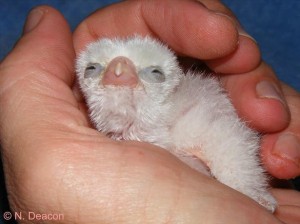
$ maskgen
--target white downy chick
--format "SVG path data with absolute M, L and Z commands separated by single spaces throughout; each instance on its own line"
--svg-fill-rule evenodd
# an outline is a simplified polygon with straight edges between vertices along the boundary
M 250 197 L 273 212 L 276 207 L 276 201 L 268 190 L 267 178 L 260 164 L 258 154 L 260 141 L 258 134 L 246 126 L 244 122 L 240 120 L 230 100 L 221 86 L 217 79 L 199 74 L 188 73 L 184 74 L 180 68 L 175 55 L 170 49 L 154 39 L 135 36 L 127 39 L 101 39 L 87 46 L 87 49 L 82 52 L 77 60 L 77 73 L 81 89 L 85 96 L 90 112 L 91 120 L 99 131 L 116 140 L 137 140 L 151 143 L 166 149 L 193 168 L 210 176 Z M 198 161 L 203 161 L 204 165 Z

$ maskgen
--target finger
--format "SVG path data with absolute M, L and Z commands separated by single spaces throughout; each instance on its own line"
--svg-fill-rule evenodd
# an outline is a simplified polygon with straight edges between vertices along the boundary
M 274 215 L 284 222 L 284 223 L 291 224 L 298 224 L 300 221 L 300 192 L 294 190 L 274 189 L 272 191 L 273 194 L 276 198 L 278 202 L 278 207 Z
M 300 207 L 298 206 L 287 206 L 283 205 L 285 206 L 281 206 L 279 210 L 275 212 L 275 216 L 286 224 L 299 224 L 300 220 Z
M 300 94 L 287 85 L 283 84 L 283 90 L 286 97 L 287 102 L 290 108 L 291 117 L 291 121 L 288 127 L 281 132 L 270 134 L 265 135 L 263 139 L 262 150 L 262 158 L 265 166 L 270 173 L 274 176 L 281 179 L 288 179 L 296 177 L 300 175 L 300 110 L 299 112 L 300 104 Z
M 241 75 L 234 75 L 222 76 L 221 79 L 230 96 L 239 116 L 243 118 L 251 127 L 261 132 L 265 133 L 279 131 L 285 128 L 289 124 L 290 116 L 285 98 L 281 92 L 280 84 L 277 80 L 271 68 L 264 63 L 262 63 L 258 68 L 251 72 Z
M 164 1 L 156 0 L 150 1 L 127 1 L 112 5 L 97 11 L 80 24 L 75 33 L 74 40 L 76 51 L 80 51 L 90 42 L 101 37 L 127 37 L 135 34 L 155 36 L 165 42 L 173 49 L 181 54 L 203 59 L 209 59 L 223 56 L 228 54 L 234 50 L 237 46 L 237 33 L 235 25 L 230 19 L 221 15 L 212 12 L 202 5 L 194 1 L 168 0 Z
M 274 73 L 270 68 L 260 61 L 260 53 L 257 45 L 254 39 L 246 33 L 232 12 L 219 1 L 200 0 L 211 10 L 222 13 L 232 19 L 237 25 L 239 32 L 239 45 L 236 51 L 225 57 L 218 59 L 206 61 L 209 66 L 215 71 L 221 73 L 244 74 L 240 76 L 232 75 L 221 77 L 226 84 L 227 90 L 230 94 L 240 116 L 249 121 L 251 126 L 262 132 L 273 132 L 281 130 L 287 126 L 290 120 L 289 115 L 289 110 L 280 87 L 280 84 Z
M 239 45 L 236 51 L 225 57 L 218 59 L 207 61 L 207 64 L 215 71 L 221 73 L 227 73 L 238 74 L 252 71 L 252 72 L 238 76 L 228 76 L 223 77 L 227 85 L 227 90 L 231 96 L 240 116 L 244 117 L 247 121 L 251 120 L 250 124 L 259 131 L 266 132 L 273 132 L 281 130 L 287 126 L 289 122 L 289 110 L 280 87 L 279 81 L 272 70 L 267 67 L 261 62 L 259 49 L 254 39 L 248 34 L 245 31 L 230 9 L 226 7 L 219 1 L 201 0 L 202 3 L 206 5 L 206 7 L 213 11 L 222 13 L 232 19 L 238 28 L 239 34 Z
M 300 192 L 295 190 L 279 189 L 271 189 L 272 193 L 278 201 L 279 206 L 285 205 L 298 206 L 300 210 Z M 300 216 L 300 213 L 299 214 Z
M 211 60 L 205 60 L 206 64 L 215 72 L 221 74 L 232 74 L 245 73 L 253 70 L 258 67 L 258 66 L 261 61 L 261 57 L 259 49 L 254 41 L 240 34 L 239 40 L 239 44 L 236 50 L 232 53 L 224 57 Z
M 283 129 L 290 125 L 283 133 L 277 134 L 268 134 L 263 138 L 262 151 L 263 160 L 268 171 L 276 177 L 285 179 L 294 177 L 300 175 L 300 164 L 299 119 L 299 115 L 296 108 L 299 107 L 299 100 L 292 100 L 290 96 L 286 103 L 284 96 L 289 93 L 282 94 L 279 82 L 275 76 L 273 71 L 263 64 L 256 69 L 254 69 L 260 58 L 258 48 L 254 40 L 244 31 L 236 18 L 231 11 L 218 1 L 201 0 L 211 10 L 223 13 L 231 18 L 236 22 L 239 29 L 239 47 L 232 54 L 220 59 L 208 61 L 207 64 L 214 70 L 223 73 L 235 73 L 242 68 L 246 68 L 254 71 L 241 77 L 233 76 L 224 77 L 228 92 L 232 96 L 233 102 L 237 109 L 239 114 L 247 120 L 251 120 L 250 125 L 258 130 L 262 132 L 272 133 Z M 291 122 L 289 115 L 289 109 L 291 110 L 292 116 Z M 236 69 L 232 70 L 235 65 Z M 286 133 L 293 133 L 287 135 Z
M 236 26 L 238 30 L 239 36 L 239 42 L 238 47 L 235 51 L 230 54 L 224 57 L 205 61 L 209 67 L 214 71 L 218 73 L 228 74 L 233 73 L 243 73 L 248 72 L 253 70 L 260 64 L 261 58 L 259 48 L 256 42 L 253 37 L 252 37 L 245 31 L 232 11 L 224 5 L 224 4 L 217 0 L 213 1 L 209 0 L 198 0 L 202 3 L 210 10 L 213 12 L 221 14 L 225 17 L 227 16 Z

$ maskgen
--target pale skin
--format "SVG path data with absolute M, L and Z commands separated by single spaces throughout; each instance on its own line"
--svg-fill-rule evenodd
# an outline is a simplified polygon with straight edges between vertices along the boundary
M 283 178 L 289 178 L 300 174 L 296 153 L 284 149 L 274 156 L 271 152 L 278 135 L 288 132 L 300 137 L 299 122 L 300 95 L 286 85 L 281 85 L 270 68 L 262 61 L 256 44 L 246 36 L 238 34 L 232 19 L 214 13 L 201 5 L 190 1 L 173 1 L 171 5 L 169 1 L 127 1 L 96 12 L 85 20 L 76 30 L 73 36 L 61 14 L 54 9 L 44 6 L 38 8 L 30 15 L 25 28 L 25 33 L 9 56 L 0 65 L 0 133 L 6 182 L 11 208 L 15 211 L 33 211 L 43 213 L 64 213 L 63 223 L 199 223 L 217 223 L 222 220 L 226 223 L 298 223 L 300 219 L 300 197 L 298 192 L 274 189 L 273 193 L 280 204 L 274 216 L 253 201 L 239 193 L 213 180 L 194 171 L 160 148 L 148 144 L 135 142 L 115 142 L 102 135 L 91 127 L 82 100 L 74 85 L 74 57 L 87 43 L 100 37 L 118 35 L 124 36 L 137 32 L 141 34 L 152 34 L 166 42 L 179 53 L 205 60 L 211 68 L 220 72 L 240 75 L 224 75 L 224 82 L 240 115 L 251 121 L 251 125 L 258 130 L 266 132 L 262 152 L 266 167 L 273 175 Z M 256 84 L 262 80 L 267 80 L 282 89 L 287 106 L 274 99 L 257 97 Z M 186 26 L 175 26 L 174 20 L 187 10 L 195 10 Z M 212 10 L 232 15 L 219 1 L 200 1 Z M 184 39 L 194 35 L 174 36 L 171 33 L 194 32 L 195 26 L 200 26 L 205 38 Z M 164 9 L 164 28 L 160 27 L 157 22 L 161 9 Z M 199 12 L 203 17 L 192 16 Z M 212 32 L 204 32 L 211 31 L 211 23 L 215 26 Z M 224 41 L 229 44 L 222 48 Z M 181 7 L 170 7 L 177 4 Z M 174 30 L 168 33 L 169 28 Z

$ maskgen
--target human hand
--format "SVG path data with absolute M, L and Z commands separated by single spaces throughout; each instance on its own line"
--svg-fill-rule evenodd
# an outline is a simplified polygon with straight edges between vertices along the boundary
M 26 32 L 9 55 L 0 65 L 0 138 L 3 149 L 2 155 L 8 194 L 11 207 L 15 212 L 55 213 L 64 214 L 64 219 L 60 223 L 162 223 L 166 222 L 179 223 L 198 223 L 202 220 L 206 223 L 218 223 L 220 219 L 226 223 L 281 223 L 269 212 L 245 196 L 212 179 L 202 175 L 186 166 L 167 152 L 149 144 L 136 142 L 115 142 L 90 127 L 86 114 L 81 108 L 71 89 L 74 79 L 73 65 L 75 57 L 70 31 L 63 17 L 53 9 L 45 6 L 35 9 L 30 15 L 25 28 Z M 20 222 L 29 223 L 26 219 Z M 37 219 L 29 222 L 39 222 Z

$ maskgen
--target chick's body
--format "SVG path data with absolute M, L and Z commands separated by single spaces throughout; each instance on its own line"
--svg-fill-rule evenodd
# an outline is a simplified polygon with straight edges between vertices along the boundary
M 98 130 L 117 140 L 137 140 L 151 143 L 166 149 L 196 170 L 211 175 L 221 182 L 249 196 L 271 211 L 276 208 L 276 201 L 267 189 L 267 180 L 258 158 L 259 142 L 258 134 L 246 126 L 244 122 L 239 119 L 228 97 L 219 83 L 215 78 L 189 72 L 185 75 L 180 68 L 174 53 L 159 42 L 150 38 L 133 37 L 126 39 L 102 39 L 89 45 L 85 51 L 79 56 L 77 63 L 77 72 L 80 84 L 90 110 L 90 117 Z M 195 162 L 195 158 L 204 162 L 209 169 L 207 170 L 201 163 Z

